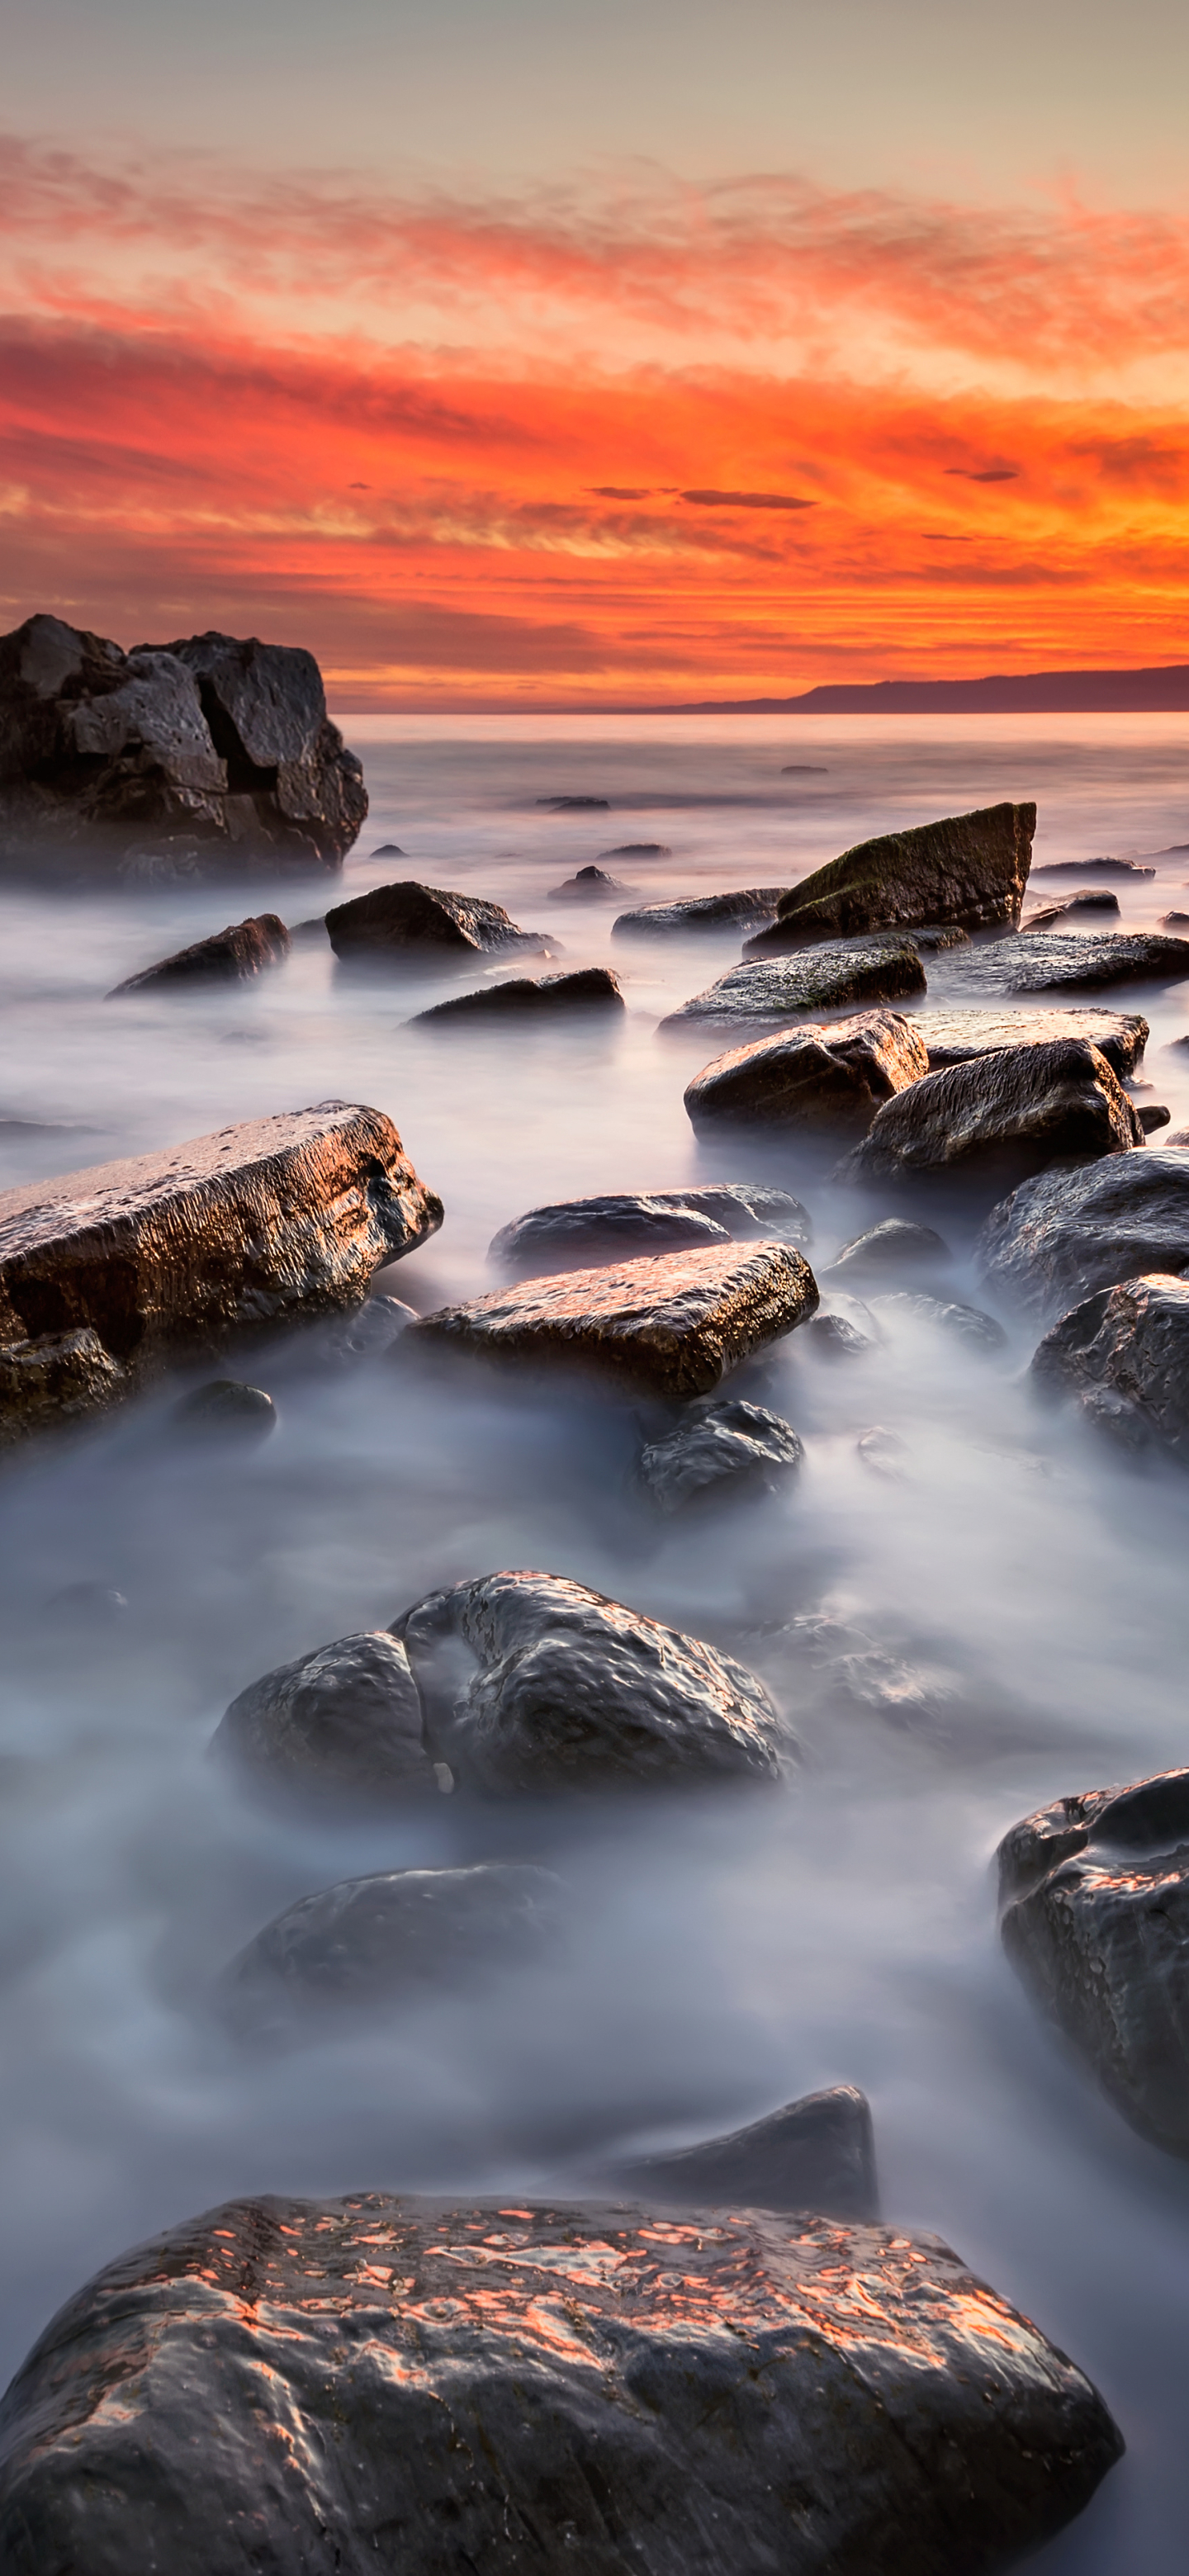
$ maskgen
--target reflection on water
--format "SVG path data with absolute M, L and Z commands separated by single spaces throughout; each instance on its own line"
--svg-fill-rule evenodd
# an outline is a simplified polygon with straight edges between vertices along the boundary
M 739 2123 L 813 2086 L 853 2080 L 871 2095 L 887 2214 L 945 2235 L 1094 2375 L 1128 2435 L 1129 2454 L 1083 2522 L 1035 2563 L 1082 2576 L 1175 2562 L 1188 2499 L 1179 2399 L 1189 2188 L 1181 2168 L 1132 2137 L 1035 2019 L 997 1950 L 987 1861 L 1006 1824 L 1058 1794 L 1186 1760 L 1182 1586 L 1189 1485 L 1159 1466 L 1138 1475 L 1032 1407 L 1019 1375 L 1031 1341 L 1012 1321 L 1006 1357 L 964 1349 L 910 1318 L 872 1358 L 826 1363 L 792 1338 L 747 1380 L 806 1440 L 806 1464 L 788 1488 L 730 1514 L 651 1521 L 630 1480 L 638 1433 L 627 1407 L 372 1359 L 344 1368 L 301 1339 L 252 1355 L 282 1417 L 274 1440 L 244 1456 L 176 1446 L 161 1397 L 5 1467 L 0 1582 L 8 1636 L 0 1739 L 5 2365 L 90 2269 L 156 2226 L 242 2191 L 544 2185 L 606 2143 L 663 2144 Z M 1009 795 L 1038 798 L 1040 859 L 1162 851 L 1189 836 L 1189 741 L 1174 720 L 922 724 L 882 738 L 870 723 L 508 722 L 357 724 L 374 800 L 363 849 L 398 840 L 407 859 L 350 862 L 347 892 L 403 872 L 490 896 L 564 944 L 566 965 L 614 962 L 630 1008 L 617 1026 L 405 1025 L 459 978 L 347 973 L 315 935 L 258 988 L 105 1003 L 120 977 L 262 902 L 299 922 L 330 898 L 315 885 L 3 898 L 0 1179 L 5 1185 L 334 1095 L 386 1109 L 448 1211 L 443 1233 L 380 1283 L 421 1310 L 493 1283 L 484 1250 L 496 1228 L 532 1204 L 581 1193 L 724 1178 L 775 1182 L 807 1201 L 821 1262 L 883 1206 L 832 1187 L 820 1154 L 694 1139 L 680 1093 L 714 1046 L 694 1029 L 659 1040 L 656 1019 L 738 956 L 730 933 L 639 946 L 611 939 L 613 909 L 550 905 L 547 889 L 649 827 L 672 852 L 629 865 L 642 899 L 788 880 L 872 830 Z M 477 1813 L 445 1798 L 395 1823 L 271 1812 L 205 1759 L 225 1703 L 255 1675 L 332 1637 L 384 1623 L 427 1589 L 504 1565 L 558 1570 L 711 1639 L 764 1674 L 805 1751 L 789 1792 Z M 480 1857 L 544 1860 L 567 1878 L 573 1911 L 565 1951 L 484 1991 L 276 2057 L 239 2056 L 206 2008 L 211 1978 L 251 1933 L 299 1895 L 370 1868 Z M 1145 1074 L 1179 1126 L 1189 1121 L 1189 991 L 1118 996 L 1153 1021 Z M 1189 853 L 1121 893 L 1124 921 L 1148 925 L 1179 904 Z M 947 1204 L 933 1216 L 957 1251 L 952 1294 L 980 1299 L 968 1259 L 973 1212 Z M 857 1443 L 877 1423 L 904 1444 L 881 1475 Z M 548 811 L 539 797 L 598 794 L 609 810 Z M 823 762 L 824 776 L 781 777 L 787 759 Z

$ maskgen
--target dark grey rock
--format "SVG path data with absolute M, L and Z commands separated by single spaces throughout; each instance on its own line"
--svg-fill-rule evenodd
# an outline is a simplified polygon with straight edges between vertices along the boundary
M 928 1075 L 880 1107 L 868 1132 L 840 1167 L 847 1180 L 869 1182 L 901 1181 L 939 1174 L 966 1174 L 993 1188 L 1030 1174 L 1059 1158 L 1117 1155 L 1143 1143 L 1143 1130 L 1134 1107 L 1105 1058 L 1085 1040 L 1059 1040 L 1048 1046 L 1029 1046 L 975 1058 Z
M 842 2219 L 871 2222 L 879 2216 L 873 2128 L 869 2105 L 858 2087 L 839 2085 L 800 2098 L 739 2131 L 679 2150 L 619 2161 L 607 2175 L 616 2188 L 653 2205 L 681 2207 L 807 2210 Z
M 195 943 L 121 982 L 107 997 L 114 998 L 160 986 L 250 979 L 265 969 L 283 961 L 293 945 L 287 928 L 277 915 L 271 913 L 247 919 Z
M 985 945 L 974 944 L 954 969 L 956 991 L 989 994 L 1106 988 L 1129 981 L 1166 985 L 1189 977 L 1189 942 L 1156 932 L 1088 933 L 1038 930 L 1007 935 Z
M 879 1347 L 880 1336 L 872 1318 L 867 1318 L 859 1300 L 845 1298 L 827 1300 L 803 1328 L 803 1347 L 815 1357 L 829 1360 L 858 1358 L 869 1355 Z
M 1139 1121 L 1146 1135 L 1157 1131 L 1171 1124 L 1171 1113 L 1166 1105 L 1137 1103 L 1136 1108 Z
M 638 1463 L 639 1481 L 656 1509 L 667 1515 L 693 1502 L 720 1501 L 740 1491 L 772 1490 L 803 1462 L 803 1444 L 790 1425 L 774 1413 L 744 1400 L 723 1400 L 684 1418 L 674 1430 L 645 1445 Z
M 522 1019 L 593 1009 L 622 1011 L 625 1006 L 618 978 L 606 967 L 593 967 L 536 979 L 520 978 L 450 998 L 416 1015 L 409 1025 L 416 1026 L 462 1018 Z
M 1189 1152 L 1168 1144 L 1110 1157 L 1079 1170 L 1048 1172 L 1025 1183 L 992 1210 L 979 1235 L 975 1253 L 985 1279 L 1005 1301 L 1032 1313 L 1064 1309 L 1097 1290 L 1150 1271 L 1178 1273 L 1189 1268 Z
M 796 955 L 742 962 L 668 1016 L 661 1026 L 681 1028 L 692 1019 L 738 1027 L 774 1020 L 787 1023 L 814 1011 L 885 999 L 894 1000 L 926 990 L 926 975 L 915 946 L 906 938 L 888 936 L 823 943 Z
M 930 1226 L 898 1218 L 888 1218 L 847 1242 L 820 1276 L 828 1280 L 878 1282 L 890 1278 L 932 1273 L 952 1262 L 952 1254 L 941 1236 Z
M 910 1020 L 889 1010 L 870 1011 L 821 1027 L 791 1029 L 727 1052 L 702 1069 L 686 1088 L 683 1102 L 694 1126 L 730 1121 L 790 1129 L 815 1127 L 864 1133 L 881 1104 L 928 1073 L 928 1055 Z
M 550 808 L 558 812 L 585 811 L 609 811 L 609 802 L 607 798 L 589 795 L 554 795 L 535 799 L 537 806 Z
M 1161 926 L 1166 929 L 1177 932 L 1189 929 L 1189 914 L 1183 911 L 1173 910 L 1161 916 Z
M 1140 1015 L 1085 1008 L 1007 1009 L 927 1008 L 914 1014 L 914 1026 L 928 1049 L 930 1070 L 1020 1045 L 1051 1043 L 1062 1038 L 1083 1038 L 1098 1047 L 1121 1080 L 1133 1074 L 1143 1055 L 1149 1034 L 1149 1023 Z
M 372 858 L 389 857 L 403 857 L 407 855 L 401 846 L 390 842 L 376 846 L 371 854 Z
M 605 857 L 655 857 L 672 855 L 671 846 L 654 841 L 634 841 L 616 847 L 600 854 Z
M 521 931 L 498 904 L 408 880 L 380 887 L 331 909 L 325 917 L 326 929 L 336 955 L 343 958 L 365 955 L 436 954 L 461 962 L 469 955 L 519 950 L 546 955 L 553 953 L 548 942 L 534 933 Z
M 635 890 L 592 864 L 578 870 L 574 876 L 549 890 L 549 899 L 580 902 L 605 901 Z
M 264 1786 L 315 1798 L 335 1796 L 397 1804 L 438 1792 L 440 1784 L 423 1741 L 420 1700 L 403 1645 L 386 1631 L 352 1634 L 274 1669 L 242 1691 L 227 1709 L 212 1739 L 212 1751 Z
M 1102 855 L 1089 860 L 1042 864 L 1035 865 L 1033 872 L 1036 877 L 1068 881 L 1071 877 L 1091 876 L 1124 880 L 1151 879 L 1155 874 L 1155 868 L 1133 862 Z
M 899 1320 L 924 1323 L 933 1326 L 980 1354 L 1000 1353 L 1008 1347 L 1008 1336 L 997 1320 L 978 1308 L 965 1303 L 912 1292 L 900 1292 L 872 1299 L 876 1314 L 893 1326 Z
M 624 1253 L 657 1253 L 731 1239 L 775 1238 L 803 1248 L 811 1240 L 812 1224 L 802 1204 L 789 1194 L 771 1186 L 723 1183 L 644 1193 L 607 1195 L 552 1204 L 530 1211 L 498 1230 L 489 1247 L 489 1258 L 511 1268 L 556 1270 L 620 1257 Z
M 1017 924 L 1028 875 L 1036 816 L 1034 804 L 1005 804 L 889 834 L 857 846 L 801 881 L 782 897 L 776 922 L 748 944 L 748 953 L 760 955 L 791 949 L 803 943 L 895 927 L 953 924 L 968 930 Z
M 1133 1418 L 1128 1437 L 1135 1447 L 1153 1438 L 1183 1457 L 1189 1456 L 1189 1282 L 1169 1274 L 1149 1273 L 1097 1292 L 1065 1314 L 1040 1342 L 1032 1362 L 1033 1379 L 1049 1392 L 1091 1397 L 1091 1412 L 1102 1418 L 1101 1395 L 1106 1394 L 1115 1417 L 1125 1409 Z M 1125 1426 L 1116 1418 L 1107 1425 L 1118 1433 Z
M 208 1381 L 187 1393 L 173 1408 L 173 1422 L 192 1436 L 254 1444 L 270 1435 L 277 1426 L 277 1411 L 273 1399 L 263 1390 L 239 1380 L 220 1378 Z
M 791 1749 L 768 1694 L 755 1676 L 702 1641 L 683 1635 L 561 1576 L 506 1571 L 431 1594 L 393 1623 L 393 1634 L 402 1638 L 421 1694 L 426 1742 L 435 1760 L 445 1760 L 461 1787 L 493 1795 L 593 1789 L 665 1787 L 734 1778 L 769 1781 L 778 1777 L 781 1752 Z M 479 1666 L 463 1688 L 458 1683 L 466 1657 L 466 1649 Z
M 488 1863 L 459 1868 L 405 1869 L 348 1880 L 297 1901 L 254 1937 L 222 1973 L 216 1994 L 221 2015 L 243 2036 L 287 2038 L 318 2019 L 417 1999 L 480 1979 L 490 1970 L 541 1954 L 552 1928 L 560 1884 L 552 1872 L 529 1865 Z
M 712 896 L 679 900 L 628 911 L 618 916 L 613 925 L 613 936 L 652 936 L 675 932 L 719 928 L 773 920 L 783 887 L 732 891 Z
M 1119 916 L 1120 908 L 1117 896 L 1107 889 L 1079 891 L 1048 905 L 1043 904 L 1024 918 L 1019 927 L 1028 933 L 1067 921 L 1075 922 L 1087 916 L 1106 915 Z

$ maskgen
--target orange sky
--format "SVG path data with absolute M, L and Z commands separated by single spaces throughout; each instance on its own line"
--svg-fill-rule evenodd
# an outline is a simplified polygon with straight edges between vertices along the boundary
M 1072 194 L 1001 206 L 763 176 L 691 188 L 642 163 L 579 188 L 401 193 L 355 174 L 250 173 L 193 152 L 104 159 L 12 141 L 0 166 L 6 281 L 0 325 L 0 500 L 4 626 L 40 605 L 133 643 L 213 624 L 311 645 L 339 708 L 641 704 L 797 690 L 820 680 L 1189 660 L 1185 507 L 1189 481 L 1189 221 L 1169 213 L 1089 207 Z

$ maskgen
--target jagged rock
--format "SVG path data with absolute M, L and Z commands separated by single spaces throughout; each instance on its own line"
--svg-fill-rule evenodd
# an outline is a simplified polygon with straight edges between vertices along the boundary
M 788 1128 L 821 1127 L 864 1132 L 882 1103 L 929 1072 L 927 1053 L 910 1020 L 890 1011 L 870 1011 L 822 1027 L 793 1029 L 727 1052 L 705 1067 L 686 1088 L 683 1105 L 695 1126 L 728 1120 Z
M 728 892 L 709 897 L 691 898 L 642 907 L 619 915 L 613 925 L 613 936 L 650 936 L 676 931 L 711 929 L 768 921 L 774 917 L 784 888 L 762 888 Z
M 489 1259 L 514 1268 L 582 1266 L 628 1253 L 657 1253 L 733 1239 L 776 1238 L 803 1248 L 811 1239 L 812 1225 L 804 1206 L 788 1193 L 764 1184 L 695 1184 L 686 1189 L 600 1196 L 552 1204 L 530 1211 L 497 1231 L 488 1248 Z
M 277 1426 L 277 1408 L 267 1391 L 228 1377 L 205 1382 L 185 1395 L 173 1409 L 174 1424 L 193 1436 L 252 1444 L 270 1435 Z
M 1149 1273 L 1099 1291 L 1067 1312 L 1042 1340 L 1031 1363 L 1034 1379 L 1048 1391 L 1097 1398 L 1103 1392 L 1133 1417 L 1134 1446 L 1152 1437 L 1182 1455 L 1189 1454 L 1189 1282 L 1169 1274 Z
M 415 1026 L 455 1018 L 522 1018 L 593 1008 L 624 1010 L 624 1003 L 618 979 L 609 968 L 593 967 L 536 979 L 520 978 L 447 999 L 416 1015 L 409 1025 Z
M 1025 1183 L 991 1211 L 977 1240 L 976 1256 L 985 1279 L 1005 1301 L 1032 1313 L 1068 1307 L 1099 1289 L 1148 1272 L 1176 1273 L 1189 1269 L 1189 1152 L 1165 1145 L 1109 1158 L 1079 1170 L 1047 1172 Z
M 1036 2549 L 1085 2507 L 1124 2443 L 1089 2380 L 937 2238 L 807 2216 L 719 2209 L 684 2220 L 622 2205 L 415 2201 L 366 2193 L 334 2202 L 236 2201 L 173 2229 L 107 2267 L 57 2314 L 11 2385 L 0 2420 L 0 2550 L 7 2576 L 298 2576 L 362 2576 L 365 2567 L 436 2576 L 448 2565 L 513 2576 L 533 2567 L 608 2576 L 988 2576 Z
M 822 1278 L 877 1282 L 890 1277 L 934 1272 L 952 1262 L 952 1254 L 941 1236 L 931 1226 L 891 1217 L 870 1228 L 843 1246 L 822 1274 Z
M 1149 1037 L 1149 1022 L 1139 1014 L 1110 1013 L 1103 1010 L 1064 1008 L 1033 1011 L 929 1008 L 914 1014 L 913 1025 L 928 1049 L 930 1070 L 1015 1046 L 1052 1043 L 1064 1037 L 1088 1039 L 1105 1056 L 1121 1080 L 1134 1074 Z
M 908 940 L 885 937 L 828 942 L 796 956 L 742 963 L 724 973 L 712 986 L 689 1000 L 660 1024 L 665 1028 L 679 1028 L 692 1020 L 742 1025 L 774 1020 L 787 1022 L 815 1010 L 841 1008 L 847 1004 L 899 998 L 926 990 L 926 975 L 915 947 Z
M 969 930 L 1018 924 L 1029 867 L 1037 813 L 1034 804 L 1005 804 L 886 835 L 861 844 L 799 882 L 781 899 L 775 923 L 748 943 L 747 953 L 759 955 L 792 949 L 803 943 L 887 928 L 952 923 Z
M 1166 984 L 1189 977 L 1189 942 L 1155 932 L 1090 933 L 1031 930 L 972 947 L 954 971 L 963 991 L 998 993 L 1091 989 L 1132 981 Z
M 877 1315 L 893 1324 L 898 1320 L 921 1322 L 936 1327 L 980 1354 L 999 1353 L 1008 1347 L 1008 1337 L 998 1321 L 978 1308 L 959 1301 L 947 1300 L 921 1293 L 899 1292 L 872 1299 Z
M 341 959 L 366 954 L 437 952 L 447 957 L 521 950 L 544 955 L 553 953 L 548 942 L 534 933 L 521 931 L 500 904 L 408 881 L 383 886 L 330 909 L 324 919 L 333 950 Z
M 637 1471 L 641 1485 L 655 1508 L 666 1515 L 696 1500 L 721 1499 L 740 1490 L 773 1489 L 803 1461 L 803 1444 L 790 1425 L 772 1412 L 743 1400 L 724 1400 L 684 1420 L 674 1430 L 648 1443 L 641 1452 Z
M 431 1314 L 409 1329 L 404 1344 L 434 1342 L 484 1358 L 543 1365 L 560 1363 L 672 1401 L 712 1393 L 725 1373 L 755 1351 L 793 1330 L 818 1304 L 812 1273 L 799 1253 L 786 1243 L 765 1240 L 741 1246 L 730 1243 L 533 1278 Z
M 45 869 L 144 863 L 148 875 L 191 874 L 266 860 L 336 868 L 355 840 L 368 808 L 360 764 L 327 716 L 319 666 L 306 651 L 209 634 L 130 652 L 51 616 L 34 616 L 0 641 L 0 858 Z
M 1039 864 L 1034 869 L 1035 876 L 1066 881 L 1071 877 L 1091 876 L 1131 881 L 1152 878 L 1156 875 L 1153 867 L 1103 855 L 1089 860 Z
M 61 1176 L 0 1194 L 0 1428 L 6 1437 L 127 1392 L 178 1359 L 213 1354 L 247 1331 L 346 1310 L 361 1301 L 373 1272 L 425 1240 L 442 1223 L 442 1202 L 418 1179 L 389 1118 L 369 1107 L 331 1102 L 237 1126 L 172 1149 Z
M 235 980 L 246 980 L 287 957 L 292 944 L 289 932 L 276 914 L 264 914 L 227 927 L 121 982 L 106 998 L 116 998 L 165 984 Z
M 605 872 L 596 865 L 592 864 L 578 870 L 572 878 L 549 890 L 549 899 L 581 902 L 602 901 L 634 890 Z
M 672 2152 L 618 2161 L 609 2174 L 617 2189 L 659 2206 L 813 2211 L 827 2216 L 870 2223 L 879 2217 L 873 2129 L 869 2105 L 858 2087 L 839 2085 L 800 2098 L 739 2131 Z
M 242 1691 L 227 1709 L 212 1739 L 212 1751 L 266 1786 L 317 1797 L 327 1794 L 399 1803 L 438 1791 L 439 1783 L 423 1741 L 420 1701 L 403 1645 L 386 1631 L 352 1634 L 271 1671 Z
M 1042 905 L 1023 919 L 1020 926 L 1024 932 L 1030 933 L 1051 925 L 1092 915 L 1120 915 L 1118 897 L 1106 889 L 1100 891 L 1086 890 L 1074 893 L 1049 905 Z
M 849 1181 L 897 1181 L 940 1173 L 966 1172 L 1001 1186 L 1008 1178 L 1023 1177 L 1060 1157 L 1116 1155 L 1143 1143 L 1143 1130 L 1133 1105 L 1104 1057 L 1085 1040 L 1061 1040 L 1050 1045 L 1011 1049 L 967 1061 L 929 1075 L 881 1106 L 866 1136 L 849 1154 L 841 1170 Z
M 1109 2096 L 1135 2130 L 1172 2153 L 1189 2156 L 1189 1771 L 1181 1768 L 1131 1785 L 1065 1797 L 1013 1828 L 999 1846 L 1003 1938 L 1010 1960 L 1038 2002 L 1087 2058 Z
M 481 1976 L 493 1967 L 540 1954 L 551 1925 L 560 1883 L 552 1872 L 531 1865 L 490 1863 L 455 1868 L 405 1869 L 350 1879 L 297 1901 L 258 1933 L 225 1969 L 218 1984 L 218 2006 L 228 2022 L 244 2036 L 296 2037 L 310 2021 L 423 1997 Z
M 431 1594 L 393 1623 L 393 1634 L 403 1639 L 421 1697 L 426 1744 L 434 1758 L 444 1760 L 461 1786 L 487 1795 L 550 1794 L 582 1788 L 661 1787 L 734 1778 L 773 1781 L 779 1774 L 781 1752 L 793 1750 L 763 1684 L 745 1668 L 704 1643 L 660 1624 L 562 1576 L 519 1571 L 494 1574 Z M 466 1688 L 459 1688 L 459 1648 L 468 1648 L 479 1666 Z

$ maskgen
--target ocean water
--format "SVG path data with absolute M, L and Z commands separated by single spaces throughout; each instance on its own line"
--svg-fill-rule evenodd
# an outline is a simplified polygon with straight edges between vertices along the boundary
M 1102 2576 L 1179 2563 L 1189 2503 L 1181 2356 L 1189 2270 L 1189 2174 L 1131 2133 L 1032 2010 L 998 1948 L 991 1859 L 1004 1828 L 1050 1798 L 1184 1762 L 1186 1479 L 1159 1465 L 1137 1472 L 1031 1402 L 1024 1375 L 1035 1334 L 1008 1315 L 1009 1352 L 989 1361 L 917 1327 L 856 1364 L 822 1364 L 792 1336 L 764 1366 L 764 1395 L 804 1436 L 805 1468 L 782 1495 L 655 1525 L 633 1497 L 631 1406 L 374 1361 L 336 1372 L 302 1336 L 253 1350 L 243 1370 L 275 1394 L 280 1429 L 251 1454 L 181 1452 L 167 1425 L 174 1385 L 71 1437 L 11 1456 L 0 1473 L 0 1599 L 8 1643 L 0 1685 L 0 2250 L 4 2368 L 92 2269 L 153 2230 L 236 2193 L 395 2188 L 558 2189 L 609 2148 L 677 2143 L 742 2123 L 817 2085 L 856 2081 L 872 2099 L 885 2215 L 941 2234 L 1091 2373 L 1124 2429 L 1129 2452 L 1085 2516 L 1033 2563 L 1056 2576 Z M 1189 725 L 1173 718 L 864 721 L 346 718 L 367 770 L 373 810 L 343 891 L 407 875 L 493 897 L 565 949 L 559 964 L 615 963 L 629 1007 L 613 1024 L 412 1028 L 412 1014 L 478 975 L 349 973 L 315 932 L 251 988 L 107 1002 L 117 980 L 224 921 L 267 905 L 297 924 L 332 897 L 314 881 L 0 896 L 0 1187 L 175 1142 L 231 1122 L 336 1096 L 385 1109 L 448 1210 L 442 1233 L 376 1283 L 422 1310 L 494 1283 L 485 1248 L 499 1224 L 546 1199 L 708 1178 L 775 1180 L 805 1200 L 819 1262 L 878 1212 L 810 1148 L 694 1139 L 682 1087 L 720 1043 L 657 1021 L 738 957 L 738 934 L 613 940 L 615 909 L 553 903 L 549 889 L 595 859 L 648 900 L 791 880 L 870 832 L 1014 795 L 1038 801 L 1037 861 L 1145 855 L 1157 876 L 1119 893 L 1127 924 L 1189 904 Z M 389 1822 L 273 1812 L 210 1764 L 206 1747 L 227 1700 L 269 1666 L 352 1630 L 386 1623 L 429 1588 L 507 1565 L 560 1571 L 719 1644 L 763 1672 L 803 1747 L 795 1779 L 774 1794 L 430 1811 Z M 544 1965 L 281 2055 L 237 2051 L 208 2009 L 211 1983 L 236 1948 L 293 1898 L 360 1871 L 479 1855 L 549 1860 L 570 1888 L 566 1942 Z M 1189 986 L 1104 996 L 1151 1019 L 1144 1092 L 1189 1124 Z M 944 1205 L 957 1293 L 975 1297 L 969 1207 Z M 815 1617 L 864 1661 L 847 1688 L 794 1622 Z M 873 1474 L 856 1443 L 876 1423 L 905 1442 L 900 1480 Z M 109 1619 L 55 1600 L 78 1584 L 118 1588 L 128 1608 Z M 542 798 L 603 796 L 607 810 L 551 811 Z M 669 854 L 602 857 L 645 840 Z

